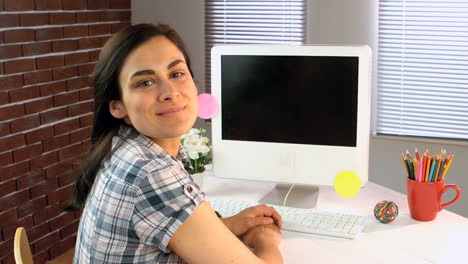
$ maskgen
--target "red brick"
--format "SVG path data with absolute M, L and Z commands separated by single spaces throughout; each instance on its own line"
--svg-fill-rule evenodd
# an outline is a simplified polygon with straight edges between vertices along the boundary
M 16 191 L 16 181 L 13 179 L 10 180 L 1 182 L 0 185 L 0 197 L 6 196 L 8 194 L 12 193 Z
M 113 34 L 118 32 L 124 28 L 131 25 L 131 23 L 127 22 L 123 22 L 125 23 L 119 23 L 111 24 L 111 33 Z
M 23 55 L 26 56 L 40 55 L 43 54 L 50 53 L 52 49 L 51 46 L 51 42 L 37 42 L 29 44 L 24 44 L 22 45 Z
M 89 60 L 90 62 L 94 62 L 97 61 L 98 58 L 100 53 L 100 50 L 93 50 L 95 51 L 90 51 L 88 52 Z
M 13 239 L 11 239 L 9 240 L 0 242 L 0 252 L 2 253 L 2 257 L 3 259 L 3 254 L 8 255 L 2 252 L 11 252 L 13 248 Z M 2 260 L 2 263 L 6 263 L 6 258 Z M 13 264 L 15 262 L 11 263 Z
M 72 144 L 80 142 L 91 138 L 92 128 L 93 127 L 85 127 L 70 134 L 70 144 Z
M 34 0 L 20 0 L 22 1 L 16 0 L 4 0 L 4 9 L 7 11 L 19 11 L 34 10 L 35 4 L 34 5 Z
M 17 208 L 18 204 L 22 204 L 30 200 L 29 190 L 22 190 L 24 191 L 19 191 L 0 198 L 0 212 L 13 208 Z
M 81 144 L 77 144 L 58 150 L 59 160 L 65 160 L 76 156 L 81 154 L 82 152 L 82 148 Z M 72 165 L 70 161 L 70 170 L 72 167 Z
M 40 90 L 41 96 L 47 96 L 57 94 L 63 92 L 67 90 L 67 82 L 65 81 L 61 81 L 59 82 L 55 82 L 47 84 L 42 85 L 40 86 Z
M 114 9 L 130 9 L 131 7 L 131 1 L 129 0 L 111 0 L 111 8 Z
M 21 60 L 7 61 L 4 64 L 4 70 L 6 74 L 10 74 L 24 72 L 33 71 L 35 68 L 35 64 L 34 59 L 19 59 Z
M 77 53 L 65 55 L 65 64 L 67 65 L 71 65 L 87 63 L 89 61 L 88 52 L 79 52 L 81 53 Z
M 21 46 L 17 45 L 3 45 L 1 46 L 0 47 L 0 59 L 7 59 L 21 57 Z
M 68 24 L 72 24 L 76 22 L 76 17 L 75 13 L 51 13 L 50 16 L 50 23 L 53 24 L 59 25 Z
M 87 38 L 83 38 L 78 40 L 78 45 L 79 49 L 86 49 L 99 48 L 102 46 L 101 39 L 98 37 L 91 37 Z
M 67 185 L 69 186 L 62 187 L 49 193 L 47 197 L 48 199 L 48 204 L 54 204 L 66 199 L 71 198 L 74 190 L 74 185 Z
M 65 10 L 83 10 L 87 9 L 87 1 L 85 0 L 63 0 L 62 2 L 64 11 Z
M 76 235 L 78 229 L 79 223 L 79 219 L 73 219 L 75 220 L 71 221 L 64 226 L 60 231 L 60 235 L 62 239 L 64 239 L 71 236 Z
M 96 24 L 92 25 L 89 25 L 89 34 L 90 36 L 95 35 L 103 35 L 110 34 L 111 32 L 111 25 L 109 24 Z
M 61 10 L 62 8 L 62 0 L 36 0 L 35 3 L 36 10 Z
M 0 105 L 5 105 L 9 103 L 10 102 L 8 92 L 4 92 L 0 91 Z M 1 137 L 1 132 L 0 135 Z
M 30 145 L 13 151 L 13 154 L 15 162 L 18 162 L 29 159 L 33 157 L 39 156 L 42 152 L 42 143 L 36 143 L 31 145 Z
M 43 251 L 38 253 L 34 253 L 33 260 L 34 263 L 46 263 L 50 258 L 49 250 L 45 250 Z
M 4 75 L 5 74 L 3 64 L 5 63 L 1 62 L 0 63 L 0 76 Z
M 24 176 L 17 178 L 17 188 L 18 190 L 22 190 L 28 188 L 46 180 L 45 174 L 43 170 L 35 170 Z M 20 213 L 20 217 L 27 215 L 28 214 L 21 215 Z M 31 212 L 27 214 L 34 213 L 32 212 Z
M 93 123 L 93 114 L 91 114 L 81 117 L 80 118 L 80 127 L 84 127 L 91 126 Z
M 32 159 L 30 162 L 31 168 L 33 170 L 42 168 L 50 166 L 58 161 L 58 152 L 48 152 L 50 153 L 42 154 L 42 155 Z
M 11 166 L 5 167 L 0 167 L 0 180 L 3 181 L 11 179 L 19 176 L 24 175 L 30 171 L 29 167 L 29 163 L 30 162 L 26 161 L 24 162 L 15 164 Z
M 28 235 L 29 241 L 30 243 L 35 241 L 39 239 L 49 233 L 50 230 L 49 225 L 48 223 L 44 223 L 34 226 L 28 230 Z M 46 197 L 44 196 L 43 196 L 44 198 Z
M 35 254 L 44 250 L 55 246 L 59 243 L 60 237 L 59 233 L 57 230 L 56 232 L 50 233 L 36 241 L 37 242 L 32 242 L 32 250 L 33 254 Z
M 23 85 L 23 75 L 19 74 L 21 75 L 17 75 L 5 77 L 0 78 L 0 89 L 3 90 L 8 90 L 12 89 L 19 88 Z
M 24 115 L 24 105 L 19 104 L 21 105 L 13 105 L 1 108 L 0 109 L 0 121 L 2 121 L 14 118 L 20 117 Z
M 79 12 L 81 13 L 77 13 L 77 23 L 84 23 L 97 22 L 101 21 L 101 17 L 103 13 L 104 12 Z
M 62 27 L 55 27 L 53 28 L 42 28 L 38 29 L 35 31 L 36 37 L 36 41 L 48 40 L 57 39 L 63 38 L 63 31 Z
M 57 136 L 51 139 L 47 140 L 43 142 L 44 146 L 44 151 L 46 152 L 57 149 L 62 148 L 68 145 L 69 145 L 69 135 L 67 134 L 65 135 Z
M 41 112 L 52 108 L 53 106 L 53 102 L 52 97 L 47 97 L 49 98 L 45 98 L 37 100 L 31 102 L 25 103 L 25 108 L 26 114 L 31 114 Z
M 68 79 L 74 77 L 78 75 L 78 68 L 77 66 L 73 66 L 71 67 L 67 67 L 56 69 L 53 70 L 53 79 L 56 80 L 61 80 Z
M 38 26 L 45 25 L 49 24 L 49 14 L 45 13 L 30 13 L 26 14 L 21 14 L 20 17 L 20 25 L 23 26 Z
M 25 139 L 24 135 L 20 134 L 19 135 L 15 135 L 7 137 L 4 137 L 0 138 L 0 152 L 3 152 L 8 150 L 12 150 L 25 145 Z M 0 196 L 1 198 L 1 194 Z
M 51 110 L 46 112 L 40 113 L 41 124 L 44 124 L 54 122 L 62 119 L 67 118 L 67 108 L 65 107 L 57 109 L 55 109 Z
M 85 36 L 88 36 L 88 26 L 84 25 L 80 26 L 71 26 L 65 27 L 63 28 L 64 34 L 64 38 L 87 37 Z
M 130 21 L 131 19 L 131 12 L 130 10 L 128 11 L 116 11 L 104 12 L 101 18 L 103 22 L 104 21 Z
M 30 192 L 31 190 L 31 198 L 36 198 L 49 193 L 49 192 L 58 188 L 58 182 L 56 178 L 52 178 L 54 179 L 48 179 L 45 181 L 31 187 Z M 43 213 L 47 213 L 46 211 Z
M 3 232 L 5 240 L 11 239 L 14 238 L 15 232 L 16 232 L 16 228 L 20 226 L 24 227 L 27 231 L 29 239 L 29 230 L 32 229 L 33 225 L 33 221 L 32 216 L 27 216 L 16 220 L 15 224 L 11 224 L 3 228 Z M 12 210 L 16 210 L 16 208 Z
M 33 84 L 48 82 L 52 81 L 52 71 L 50 70 L 44 70 L 42 71 L 37 71 L 29 73 L 24 74 L 24 84 L 28 85 Z
M 110 39 L 112 35 L 105 35 L 107 36 L 102 36 L 100 37 L 101 43 L 101 44 L 103 47 L 105 43 Z
M 81 154 L 77 156 L 72 159 L 72 164 L 74 172 L 78 171 L 80 171 L 76 169 L 79 169 L 84 161 L 87 157 L 87 153 L 81 153 Z
M 3 122 L 5 123 L 0 123 L 0 137 L 3 137 L 10 134 L 11 133 L 9 123 L 7 122 Z
M 17 211 L 16 209 L 12 209 L 8 211 L 0 211 L 0 219 L 2 219 L 2 221 L 0 221 L 0 226 L 3 227 L 16 222 L 18 218 Z
M 34 86 L 29 86 L 31 87 L 27 87 L 9 91 L 9 94 L 10 102 L 16 102 L 39 97 L 40 93 L 39 88 Z
M 0 21 L 0 28 L 12 27 L 16 27 L 19 26 L 19 16 L 16 14 L 2 14 Z
M 54 218 L 49 221 L 49 224 L 51 231 L 58 230 L 72 222 L 75 218 L 74 216 L 74 212 L 63 212 L 58 216 Z
M 59 67 L 64 66 L 64 57 L 63 55 L 59 55 L 57 56 L 41 57 L 36 59 L 36 61 L 38 69 L 44 69 L 55 68 Z
M 35 199 L 29 201 L 19 207 L 18 208 L 18 213 L 19 217 L 21 217 L 29 215 L 35 213 L 40 210 L 41 210 L 47 205 L 47 201 L 46 196 L 42 196 Z
M 59 186 L 62 187 L 70 184 L 75 183 L 77 178 L 76 173 L 73 172 L 75 171 L 71 171 L 62 175 L 58 176 Z M 65 205 L 64 207 L 70 203 L 68 202 L 69 203 L 64 203 Z
M 91 10 L 108 9 L 110 8 L 110 0 L 103 0 L 99 1 L 91 0 L 87 0 L 87 9 Z
M 67 81 L 67 86 L 69 91 L 83 88 L 91 86 L 90 85 L 89 77 L 88 76 L 84 76 L 82 77 L 76 78 L 68 80 Z
M 54 133 L 55 135 L 59 135 L 71 132 L 80 128 L 79 120 L 77 117 L 76 119 L 68 120 L 64 122 L 59 123 L 55 125 L 54 126 Z
M 56 246 L 49 249 L 50 255 L 50 256 L 52 259 L 63 254 L 68 250 L 75 247 L 76 236 L 72 236 L 74 237 L 70 237 L 62 241 Z
M 74 51 L 78 49 L 78 40 L 64 40 L 60 41 L 54 41 L 52 44 L 52 51 L 55 52 Z
M 13 157 L 11 152 L 6 153 L 0 154 L 0 166 L 5 166 L 9 165 L 13 163 Z
M 34 128 L 39 126 L 40 124 L 39 115 L 33 115 L 25 117 L 12 121 L 10 125 L 12 133 L 14 133 Z
M 15 30 L 3 31 L 3 39 L 4 43 L 28 42 L 36 40 L 35 39 L 35 35 L 34 30 L 30 29 L 19 29 Z
M 92 88 L 87 88 L 79 91 L 79 95 L 80 101 L 84 101 L 86 100 L 93 99 L 94 97 L 94 89 Z
M 53 137 L 54 131 L 52 126 L 48 126 L 50 127 L 46 127 L 40 128 L 31 132 L 28 132 L 26 135 L 26 143 L 28 144 L 32 144 L 41 141 L 45 140 L 50 139 Z M 31 160 L 31 166 L 32 164 L 33 160 L 32 162 Z
M 96 63 L 88 63 L 90 64 L 80 65 L 79 68 L 79 72 L 80 76 L 87 76 L 92 74 L 94 70 Z
M 77 104 L 70 106 L 69 107 L 69 117 L 74 116 L 91 112 L 93 111 L 93 102 L 84 102 L 82 103 Z

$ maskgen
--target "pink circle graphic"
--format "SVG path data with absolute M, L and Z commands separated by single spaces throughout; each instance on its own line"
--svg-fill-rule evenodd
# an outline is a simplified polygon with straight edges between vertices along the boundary
M 211 94 L 204 93 L 199 95 L 198 96 L 198 102 L 199 106 L 198 117 L 199 117 L 203 119 L 208 119 L 213 118 L 217 114 L 219 110 L 219 106 L 218 101 L 215 96 L 211 95 Z

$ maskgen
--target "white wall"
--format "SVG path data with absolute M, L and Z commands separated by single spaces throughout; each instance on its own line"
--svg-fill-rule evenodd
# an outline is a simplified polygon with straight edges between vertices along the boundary
M 369 45 L 374 52 L 374 67 L 377 56 L 378 1 L 374 0 L 307 0 L 306 43 L 311 44 L 348 44 Z M 385 137 L 372 137 L 370 146 L 370 180 L 377 183 L 405 193 L 405 177 L 399 154 L 403 150 L 417 147 L 421 150 L 428 148 L 432 152 L 439 151 L 442 146 L 456 156 L 446 180 L 447 183 L 456 184 L 466 191 L 460 201 L 447 209 L 462 215 L 468 218 L 468 143 L 458 142 L 443 142 L 435 143 L 430 140 L 416 140 L 409 138 Z M 193 68 L 200 91 L 204 91 L 203 85 L 205 76 L 204 69 L 204 0 L 133 0 L 132 5 L 132 23 L 149 22 L 161 22 L 170 24 L 182 35 L 189 49 L 193 63 Z M 373 98 L 375 103 L 375 70 L 374 68 L 373 81 L 374 93 Z M 204 122 L 199 122 L 197 126 L 203 126 Z M 454 193 L 449 193 L 446 197 L 452 197 Z

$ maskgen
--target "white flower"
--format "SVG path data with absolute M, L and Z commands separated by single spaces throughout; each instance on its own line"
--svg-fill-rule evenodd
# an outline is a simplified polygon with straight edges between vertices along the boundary
M 201 145 L 201 143 L 200 136 L 191 134 L 187 135 L 186 136 L 184 139 L 183 144 L 187 151 L 191 151 L 195 148 Z
M 199 158 L 199 156 L 198 152 L 194 151 L 188 151 L 187 153 L 189 157 L 193 160 L 195 160 Z
M 203 145 L 201 146 L 200 146 L 197 148 L 198 152 L 202 154 L 204 156 L 205 156 L 209 153 L 210 149 L 208 146 L 204 145 Z
M 203 145 L 207 145 L 209 141 L 210 140 L 206 137 L 201 137 L 201 144 Z
M 191 129 L 186 133 L 189 135 L 196 135 L 200 134 L 201 131 L 199 129 L 193 128 Z

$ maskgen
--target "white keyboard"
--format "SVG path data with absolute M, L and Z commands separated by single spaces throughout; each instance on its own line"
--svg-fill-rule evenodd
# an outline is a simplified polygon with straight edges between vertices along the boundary
M 268 205 L 275 208 L 282 217 L 283 223 L 283 230 L 298 232 L 307 233 L 353 239 L 360 233 L 365 225 L 368 216 L 345 214 L 323 211 L 315 209 L 307 209 L 273 205 Z M 211 199 L 210 200 L 211 205 L 214 210 L 219 212 L 224 217 L 228 217 L 236 214 L 248 207 L 258 205 L 259 203 L 237 200 Z

